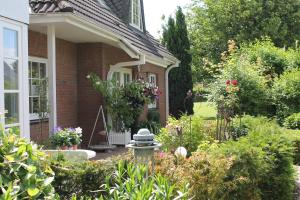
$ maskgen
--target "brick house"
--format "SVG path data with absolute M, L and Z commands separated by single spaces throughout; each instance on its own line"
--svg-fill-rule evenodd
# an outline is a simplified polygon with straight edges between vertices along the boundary
M 104 80 L 111 79 L 115 76 L 122 84 L 141 76 L 157 84 L 163 94 L 158 101 L 145 107 L 145 111 L 141 118 L 145 118 L 148 107 L 157 109 L 161 117 L 161 123 L 165 124 L 168 114 L 168 72 L 173 68 L 178 66 L 179 62 L 172 54 L 146 31 L 143 0 L 28 0 L 31 8 L 28 36 L 28 50 L 29 60 L 28 73 L 29 95 L 28 99 L 29 105 L 30 136 L 32 140 L 39 142 L 49 137 L 53 132 L 54 127 L 58 126 L 65 127 L 82 127 L 84 132 L 84 146 L 89 139 L 99 106 L 103 103 L 103 99 L 91 86 L 85 76 L 90 72 L 95 72 Z M 37 120 L 36 106 L 40 100 L 36 90 L 39 80 L 45 77 L 48 79 L 48 100 L 50 105 L 48 122 L 44 123 L 43 134 L 40 133 L 40 125 Z M 97 130 L 103 129 L 103 124 L 99 123 Z

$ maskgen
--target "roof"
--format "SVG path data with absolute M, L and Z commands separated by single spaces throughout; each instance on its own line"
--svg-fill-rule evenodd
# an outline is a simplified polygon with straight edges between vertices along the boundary
M 163 53 L 173 57 L 174 57 L 162 44 L 147 32 L 143 32 L 129 25 L 124 18 L 122 20 L 122 15 L 127 15 L 118 11 L 123 10 L 128 10 L 121 6 L 129 6 L 129 0 L 28 0 L 33 13 L 57 13 L 68 12 L 85 19 L 89 21 L 100 25 L 115 33 L 120 35 L 141 51 L 152 54 L 159 57 L 163 57 Z

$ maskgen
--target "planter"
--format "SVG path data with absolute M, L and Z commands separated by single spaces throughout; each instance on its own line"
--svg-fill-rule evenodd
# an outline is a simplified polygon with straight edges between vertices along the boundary
M 77 150 L 78 149 L 78 145 L 73 145 L 72 148 L 72 150 Z
M 115 145 L 126 145 L 130 143 L 131 141 L 131 133 L 129 132 L 121 133 L 113 132 L 114 131 L 110 132 L 109 137 L 110 144 Z
M 59 148 L 62 150 L 68 150 L 68 146 L 63 146 Z

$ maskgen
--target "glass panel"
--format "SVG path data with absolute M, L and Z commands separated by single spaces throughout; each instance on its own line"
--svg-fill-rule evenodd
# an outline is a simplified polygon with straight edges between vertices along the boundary
M 131 82 L 130 78 L 130 74 L 126 73 L 124 73 L 124 84 L 130 83 Z
M 31 78 L 31 62 L 29 60 L 28 65 L 28 77 Z
M 31 81 L 31 85 L 30 89 L 31 88 L 30 92 L 30 96 L 39 96 L 39 86 L 40 82 L 39 79 L 32 79 Z
M 37 97 L 33 97 L 32 100 L 32 104 L 33 108 L 32 113 L 38 113 L 39 109 L 39 98 Z
M 7 114 L 5 116 L 5 123 L 6 125 L 11 124 L 19 123 L 19 98 L 17 93 L 5 93 L 5 109 L 7 112 Z
M 113 79 L 112 80 L 117 82 L 117 85 L 121 86 L 120 85 L 120 72 L 114 72 L 113 77 Z
M 9 90 L 17 90 L 18 88 L 18 62 L 17 60 L 9 59 L 4 59 L 4 89 Z
M 30 113 L 33 113 L 32 102 L 33 102 L 33 98 L 31 96 L 29 99 L 29 109 Z
M 40 63 L 40 78 L 45 78 L 46 76 L 46 67 L 45 63 Z
M 32 78 L 39 78 L 39 64 L 36 62 L 32 62 Z
M 18 35 L 17 31 L 5 28 L 4 29 L 3 35 L 4 47 L 4 56 L 7 57 L 14 58 L 18 57 Z

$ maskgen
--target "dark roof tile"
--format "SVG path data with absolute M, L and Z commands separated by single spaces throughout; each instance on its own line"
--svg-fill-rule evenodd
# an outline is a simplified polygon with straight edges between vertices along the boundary
M 115 6 L 124 6 L 123 1 L 129 1 L 127 0 L 103 0 L 100 2 L 97 0 L 29 0 L 32 9 L 34 13 L 48 13 L 71 12 L 76 15 L 94 23 L 98 24 L 115 33 L 120 35 L 125 38 L 134 46 L 142 51 L 161 57 L 162 57 L 162 53 L 167 54 L 173 56 L 170 52 L 147 32 L 142 32 L 132 27 L 112 11 L 113 9 L 112 5 L 104 5 L 104 1 L 108 4 L 109 1 L 116 4 Z

